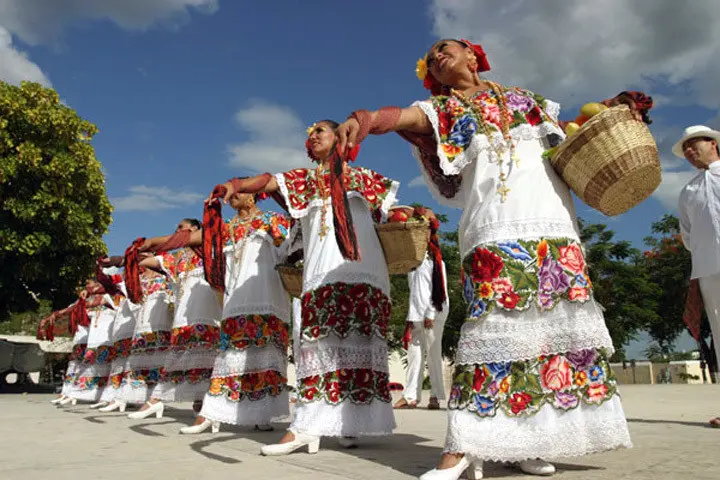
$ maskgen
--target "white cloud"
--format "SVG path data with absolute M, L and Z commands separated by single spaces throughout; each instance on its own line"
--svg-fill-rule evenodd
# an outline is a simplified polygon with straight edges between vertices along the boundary
M 659 85 L 679 88 L 672 102 L 720 107 L 720 91 L 717 87 L 717 80 L 720 76 L 720 29 L 716 27 L 720 21 L 720 3 L 715 0 L 697 0 L 682 2 L 675 0 L 599 0 L 582 2 L 521 0 L 498 2 L 491 0 L 434 0 L 430 9 L 437 37 L 468 38 L 483 45 L 493 70 L 491 76 L 504 83 L 523 86 L 568 104 L 579 104 L 613 95 L 622 90 L 635 86 L 651 91 Z M 669 98 L 661 97 L 661 102 L 666 105 Z
M 28 44 L 35 45 L 56 39 L 66 27 L 83 21 L 94 20 L 108 20 L 125 29 L 144 30 L 158 23 L 174 28 L 187 22 L 192 10 L 210 14 L 216 12 L 219 7 L 219 0 L 124 0 L 120 1 L 102 0 L 0 0 L 0 24 Z
M 0 25 L 0 79 L 8 83 L 15 85 L 19 85 L 22 80 L 37 82 L 45 86 L 51 86 L 50 81 L 38 65 L 31 61 L 26 53 L 16 49 L 13 45 L 11 34 Z
M 414 177 L 407 185 L 408 188 L 420 187 L 425 185 L 424 177 L 421 175 L 418 176 Z
M 249 138 L 244 142 L 227 146 L 230 156 L 229 162 L 230 166 L 245 168 L 258 172 L 277 172 L 311 165 L 304 148 L 305 136 L 305 127 L 297 114 L 288 108 L 256 99 L 235 114 L 235 120 L 241 129 L 248 133 Z
M 151 187 L 143 185 L 129 187 L 129 195 L 121 197 L 112 198 L 111 202 L 114 206 L 116 211 L 150 211 L 170 209 L 195 204 L 201 203 L 205 197 L 198 193 L 179 190 L 173 190 L 167 187 Z

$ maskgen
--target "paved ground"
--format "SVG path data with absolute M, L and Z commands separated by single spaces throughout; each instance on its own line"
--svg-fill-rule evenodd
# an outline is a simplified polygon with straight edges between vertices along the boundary
M 318 456 L 299 452 L 287 457 L 265 458 L 258 454 L 260 446 L 277 440 L 282 432 L 260 433 L 242 429 L 227 429 L 216 435 L 206 434 L 191 436 L 178 435 L 178 428 L 193 421 L 190 406 L 182 404 L 167 410 L 164 418 L 142 422 L 129 420 L 122 414 L 100 414 L 80 405 L 60 410 L 49 404 L 50 395 L 0 394 L 0 479 L 133 479 L 253 479 L 376 480 L 411 479 L 433 466 L 440 454 L 445 427 L 445 413 L 421 410 L 397 412 L 398 430 L 393 438 L 364 441 L 358 450 L 342 450 L 331 440 L 325 441 Z M 657 385 L 653 386 L 623 386 L 622 392 L 635 449 L 606 453 L 579 459 L 560 460 L 556 477 L 564 480 L 627 479 L 679 480 L 720 478 L 720 431 L 705 426 L 710 415 L 720 415 L 720 385 Z M 525 476 L 511 468 L 496 463 L 485 467 L 486 478 L 504 478 Z

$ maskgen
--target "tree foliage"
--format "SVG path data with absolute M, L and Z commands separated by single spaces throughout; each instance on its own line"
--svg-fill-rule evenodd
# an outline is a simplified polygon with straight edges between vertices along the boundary
M 23 82 L 19 88 L 0 81 L 0 213 L 0 319 L 6 319 L 11 311 L 22 311 L 37 307 L 37 299 L 49 299 L 57 308 L 69 303 L 73 289 L 91 274 L 94 259 L 107 251 L 102 239 L 110 223 L 112 209 L 106 194 L 104 176 L 90 141 L 98 129 L 93 124 L 79 117 L 74 110 L 60 103 L 57 93 L 38 84 Z

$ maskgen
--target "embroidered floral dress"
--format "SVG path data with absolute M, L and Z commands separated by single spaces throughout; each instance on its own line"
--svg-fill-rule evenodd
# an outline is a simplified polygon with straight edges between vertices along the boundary
M 459 225 L 465 296 L 468 303 L 467 320 L 462 328 L 456 359 L 457 368 L 448 405 L 449 423 L 445 451 L 467 453 L 482 459 L 506 461 L 574 456 L 632 445 L 614 377 L 607 360 L 614 350 L 600 309 L 594 300 L 579 235 L 572 198 L 567 187 L 541 155 L 548 146 L 547 135 L 565 136 L 556 123 L 560 106 L 526 90 L 511 87 L 504 92 L 507 111 L 501 108 L 493 91 L 481 91 L 472 98 L 474 109 L 454 97 L 439 96 L 417 103 L 433 125 L 439 166 L 417 148 L 413 149 L 431 191 L 439 202 L 464 209 Z M 501 131 L 503 111 L 510 128 L 518 162 L 511 160 L 509 147 L 504 153 L 498 147 L 505 145 Z M 504 203 L 500 194 L 502 171 L 509 193 Z M 481 122 L 486 122 L 492 138 L 488 138 Z
M 103 303 L 99 306 L 89 309 L 88 314 L 91 323 L 88 328 L 87 345 L 82 359 L 79 363 L 69 395 L 79 400 L 95 402 L 99 400 L 108 381 L 111 365 L 114 358 L 114 351 L 111 339 L 112 328 L 116 312 L 116 306 L 120 301 L 121 296 L 114 298 L 106 294 L 103 297 Z
M 221 302 L 204 278 L 204 272 L 201 258 L 190 249 L 183 249 L 175 255 L 176 274 L 173 279 L 173 292 L 175 300 L 174 315 L 169 349 L 162 373 L 158 392 L 161 399 L 165 401 L 191 401 L 202 400 L 210 385 L 210 380 L 219 340 L 219 323 L 222 313 Z
M 298 396 L 290 431 L 320 436 L 390 435 L 395 426 L 388 383 L 388 355 L 386 335 L 391 309 L 388 271 L 383 252 L 374 227 L 373 212 L 379 210 L 385 213 L 395 200 L 398 183 L 368 169 L 352 167 L 346 177 L 346 188 L 349 205 L 348 214 L 352 215 L 362 261 L 350 262 L 343 259 L 335 240 L 328 174 L 324 175 L 325 192 L 319 190 L 316 170 L 298 169 L 276 175 L 280 190 L 290 208 L 291 215 L 299 222 L 303 239 L 304 265 L 302 304 L 302 319 L 295 356 Z M 325 236 L 320 235 L 321 229 L 327 229 Z
M 289 416 L 289 402 L 287 388 L 287 352 L 289 340 L 288 323 L 290 316 L 290 302 L 275 267 L 279 260 L 279 247 L 287 236 L 288 220 L 280 214 L 268 212 L 259 214 L 240 223 L 228 222 L 224 226 L 226 269 L 226 289 L 220 334 L 219 353 L 215 360 L 209 391 L 205 395 L 201 415 L 211 420 L 238 425 L 266 424 Z
M 80 363 L 84 357 L 87 346 L 88 336 L 88 327 L 78 326 L 77 330 L 73 337 L 72 346 L 72 350 L 65 373 L 61 394 L 64 396 L 68 396 L 71 392 Z
M 170 254 L 164 253 L 155 257 L 164 268 L 163 274 L 149 269 L 142 269 L 140 277 L 143 299 L 140 305 L 127 301 L 124 306 L 127 315 L 132 315 L 136 319 L 129 352 L 119 378 L 116 371 L 111 377 L 111 384 L 121 384 L 120 399 L 130 403 L 142 403 L 153 397 L 166 361 L 171 337 L 173 314 L 173 300 L 169 279 L 175 275 L 174 257 Z
M 101 401 L 109 402 L 117 399 L 122 400 L 122 380 L 127 364 L 131 350 L 136 322 L 136 315 L 138 307 L 132 303 L 126 297 L 121 300 L 114 319 L 111 336 L 113 359 L 111 364 L 109 381 L 103 390 Z

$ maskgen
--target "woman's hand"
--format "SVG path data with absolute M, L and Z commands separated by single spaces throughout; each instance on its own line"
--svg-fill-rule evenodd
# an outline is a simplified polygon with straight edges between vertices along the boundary
M 86 299 L 88 296 L 88 291 L 84 289 L 80 292 L 79 298 Z
M 632 98 L 623 94 L 621 94 L 611 99 L 607 100 L 602 103 L 609 107 L 612 107 L 622 105 L 626 105 L 629 107 L 632 114 L 635 119 L 642 122 L 643 118 L 641 112 L 639 111 L 635 102 Z
M 336 132 L 338 139 L 338 146 L 340 151 L 343 152 L 354 147 L 360 127 L 359 123 L 355 118 L 350 118 L 344 122 L 337 128 Z
M 222 198 L 223 203 L 227 204 L 231 196 L 235 193 L 232 182 L 228 180 L 228 182 L 221 184 L 216 185 L 211 193 L 204 202 L 206 203 L 210 203 L 217 198 Z

